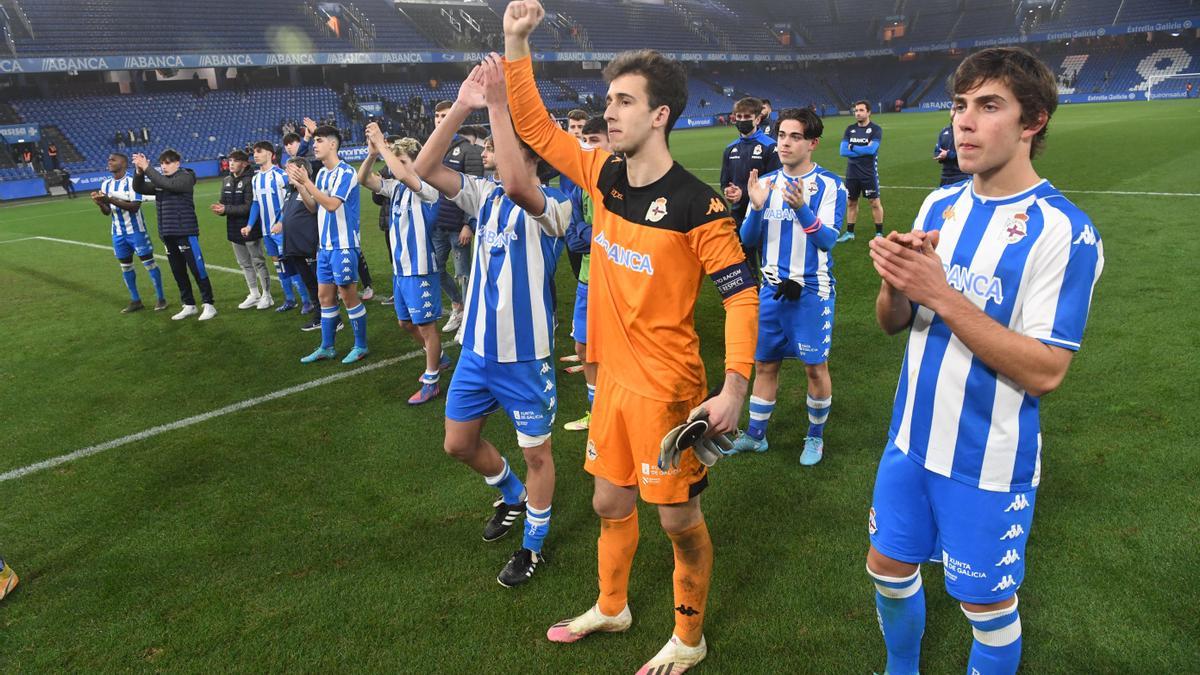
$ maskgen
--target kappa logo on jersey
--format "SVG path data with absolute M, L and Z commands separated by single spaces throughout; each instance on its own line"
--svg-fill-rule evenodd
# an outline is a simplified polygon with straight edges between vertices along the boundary
M 868 530 L 871 535 L 875 534 L 878 530 L 876 520 L 876 511 L 872 506 L 869 511 L 868 524 Z
M 1018 494 L 1015 495 L 1013 502 L 1004 510 L 1004 512 L 1019 511 L 1029 507 L 1030 505 L 1024 494 Z
M 1004 575 L 996 585 L 992 588 L 992 592 L 1003 591 L 1008 589 L 1017 585 L 1012 575 Z
M 431 297 L 431 293 L 427 291 L 426 291 L 422 293 L 421 298 L 423 299 Z
M 1073 245 L 1086 245 L 1095 246 L 1098 240 L 1094 230 L 1090 224 L 1085 224 L 1083 229 L 1077 238 L 1073 241 Z
M 1027 225 L 1028 217 L 1025 213 L 1017 214 L 1006 220 L 1004 227 L 1000 237 L 1009 244 L 1016 243 L 1024 239 L 1028 231 Z
M 544 392 L 548 393 L 554 390 L 554 382 L 550 380 L 545 380 Z
M 1024 534 L 1024 530 L 1020 524 L 1014 524 L 1000 538 L 1000 540 L 1005 540 L 1016 539 Z
M 825 307 L 822 312 L 820 316 L 829 316 L 833 313 L 829 307 Z
M 725 205 L 720 199 L 713 197 L 710 201 L 706 214 L 706 215 L 710 215 L 721 212 L 725 210 Z
M 423 280 L 420 285 L 421 288 L 427 288 L 430 286 L 430 282 L 426 280 Z
M 664 197 L 659 197 L 652 202 L 646 214 L 646 219 L 650 222 L 659 222 L 667 213 L 667 199 Z
M 830 330 L 831 328 L 831 322 L 827 321 L 822 325 L 822 330 Z
M 596 234 L 594 238 L 595 243 L 605 250 L 608 258 L 616 264 L 627 268 L 635 272 L 641 272 L 651 276 L 655 275 L 650 254 L 641 253 L 627 249 L 616 243 L 610 243 L 602 230 Z
M 1021 559 L 1018 553 L 1015 549 L 1009 549 L 1001 559 L 994 565 L 998 567 L 1011 565 L 1021 560 Z
M 552 369 L 548 363 L 543 362 L 540 370 L 540 374 L 545 375 Z

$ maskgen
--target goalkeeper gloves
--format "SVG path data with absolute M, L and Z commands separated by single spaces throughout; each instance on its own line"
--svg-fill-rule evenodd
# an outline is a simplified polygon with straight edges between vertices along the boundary
M 698 460 L 707 467 L 711 467 L 723 454 L 727 454 L 734 446 L 726 434 L 719 434 L 710 438 L 705 436 L 709 429 L 708 412 L 702 408 L 696 408 L 690 413 L 686 422 L 671 429 L 662 439 L 658 466 L 661 471 L 668 471 L 673 468 L 678 468 L 682 454 L 689 448 L 693 450 Z
M 803 286 L 792 279 L 784 279 L 777 285 L 772 300 L 778 300 L 783 299 L 791 301 L 799 300 Z

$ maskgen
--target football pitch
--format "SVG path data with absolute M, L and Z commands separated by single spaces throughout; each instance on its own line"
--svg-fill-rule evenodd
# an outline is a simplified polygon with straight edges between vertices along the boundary
M 20 587 L 0 605 L 0 671 L 631 673 L 658 650 L 672 630 L 671 548 L 651 508 L 641 504 L 642 536 L 630 588 L 634 625 L 628 632 L 560 646 L 544 639 L 548 625 L 586 609 L 595 601 L 597 520 L 591 510 L 591 480 L 582 469 L 585 434 L 560 431 L 586 409 L 583 375 L 558 374 L 559 410 L 554 442 L 558 481 L 546 563 L 530 585 L 507 591 L 494 578 L 519 543 L 519 533 L 489 545 L 479 535 L 496 493 L 442 451 L 444 397 L 415 409 L 404 404 L 423 368 L 417 345 L 397 327 L 391 306 L 367 303 L 371 358 L 355 366 L 298 363 L 319 341 L 319 333 L 301 333 L 298 315 L 235 309 L 247 291 L 219 218 L 209 212 L 220 184 L 210 179 L 197 187 L 203 246 L 220 314 L 213 322 L 170 321 L 180 303 L 168 268 L 161 260 L 170 311 L 119 315 L 128 298 L 110 247 L 109 222 L 85 196 L 0 207 L 0 321 L 4 349 L 0 364 L 0 553 L 21 575 Z M 1043 470 L 1021 598 L 1025 672 L 1196 672 L 1200 657 L 1195 571 L 1200 568 L 1200 386 L 1200 236 L 1200 103 L 1194 101 L 1062 106 L 1050 125 L 1047 152 L 1034 166 L 1091 216 L 1104 241 L 1106 261 L 1083 344 L 1061 388 L 1043 399 Z M 881 333 L 872 313 L 878 283 L 862 237 L 836 248 L 837 314 L 830 365 L 834 392 L 823 463 L 808 469 L 797 464 L 805 430 L 803 368 L 785 365 L 767 454 L 728 458 L 715 466 L 703 502 L 716 552 L 706 631 L 710 651 L 701 673 L 868 673 L 885 665 L 865 561 L 867 508 L 887 429 L 905 338 Z M 887 227 L 906 230 L 939 174 L 931 152 L 947 114 L 877 115 L 884 132 L 880 162 Z M 963 613 L 944 591 L 940 565 L 923 566 L 929 610 L 921 663 L 927 673 L 963 672 L 971 638 Z M 675 158 L 709 182 L 717 180 L 722 150 L 736 132 L 726 128 L 673 133 Z M 710 383 L 721 378 L 723 311 L 707 282 L 696 318 Z M 363 247 L 380 291 L 390 295 L 390 268 L 375 206 L 363 191 Z M 567 264 L 559 263 L 557 355 L 567 355 L 574 283 Z M 842 174 L 837 146 L 849 117 L 829 118 L 817 162 Z M 524 473 L 511 425 L 496 415 L 484 433 Z M 163 252 L 151 206 L 147 218 L 157 253 Z M 864 200 L 858 232 L 873 231 Z M 138 265 L 140 292 L 153 298 L 148 278 Z M 348 330 L 337 336 L 341 354 L 353 342 Z

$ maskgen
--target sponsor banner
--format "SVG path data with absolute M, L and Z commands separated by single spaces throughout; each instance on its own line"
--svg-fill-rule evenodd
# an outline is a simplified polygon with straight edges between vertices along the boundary
M 486 52 L 362 52 L 174 54 L 97 56 L 73 56 L 0 59 L 0 74 L 54 72 L 251 67 L 300 66 L 308 65 L 466 63 L 478 62 L 486 56 Z M 909 52 L 931 52 L 1061 40 L 1085 37 L 1100 37 L 1148 32 L 1185 31 L 1200 26 L 1200 15 L 1155 21 L 1018 35 L 1009 35 L 949 42 L 927 43 L 862 50 L 813 53 L 787 52 L 779 53 L 663 52 L 666 56 L 678 60 L 692 62 L 801 62 L 836 60 L 903 54 Z M 607 62 L 616 56 L 617 51 L 533 52 L 534 61 Z
M 370 101 L 366 102 L 358 102 L 358 108 L 368 115 L 382 115 L 383 111 L 382 103 L 377 101 Z
M 683 129 L 709 127 L 716 125 L 715 117 L 711 116 L 704 117 L 691 117 L 681 118 L 676 125 L 675 129 Z
M 365 146 L 348 147 L 339 149 L 339 156 L 344 160 L 348 162 L 355 162 L 364 160 L 367 155 L 367 147 Z
M 107 172 L 83 172 L 76 174 L 72 173 L 70 179 L 76 190 L 80 192 L 88 192 L 98 189 L 104 180 L 110 178 L 111 174 Z M 219 162 L 215 160 L 202 160 L 204 161 L 183 162 L 181 166 L 192 169 L 198 179 L 213 177 L 219 175 Z
M 40 178 L 29 179 L 0 181 L 0 201 L 20 199 L 44 196 L 48 194 L 46 189 L 44 180 Z
M 0 125 L 0 135 L 6 143 L 37 142 L 40 140 L 40 132 L 39 125 L 35 123 L 26 123 L 24 124 Z

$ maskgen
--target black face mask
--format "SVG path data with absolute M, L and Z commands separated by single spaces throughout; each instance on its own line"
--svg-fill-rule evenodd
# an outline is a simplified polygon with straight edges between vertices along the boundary
M 735 121 L 735 126 L 739 133 L 743 135 L 749 134 L 755 127 L 754 122 L 750 120 L 741 120 L 739 121 Z

